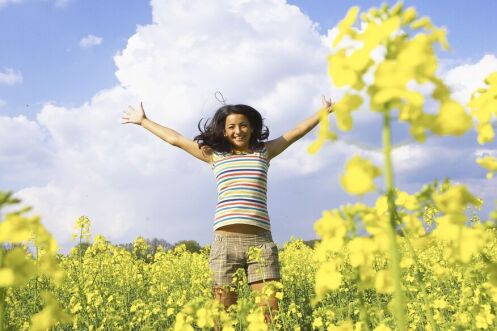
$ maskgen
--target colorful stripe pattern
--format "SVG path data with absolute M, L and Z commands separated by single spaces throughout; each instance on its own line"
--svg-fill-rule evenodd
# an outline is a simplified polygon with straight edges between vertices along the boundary
M 214 222 L 214 230 L 229 224 L 247 224 L 257 226 L 265 229 L 270 230 L 270 223 L 267 208 L 267 173 L 269 165 L 267 158 L 267 151 L 265 147 L 258 152 L 237 154 L 223 153 L 214 153 L 212 168 L 216 177 L 218 196 L 218 200 Z

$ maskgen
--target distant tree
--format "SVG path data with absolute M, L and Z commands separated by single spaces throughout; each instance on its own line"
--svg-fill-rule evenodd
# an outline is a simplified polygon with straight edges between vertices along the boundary
M 173 248 L 175 246 L 165 240 L 157 238 L 152 238 L 154 239 L 145 239 L 146 243 L 150 246 L 149 250 L 147 251 L 145 255 L 149 254 L 153 256 L 157 251 L 160 245 L 164 251 L 166 251 Z M 133 243 L 122 243 L 115 246 L 122 247 L 131 253 L 133 252 Z
M 314 248 L 316 243 L 320 241 L 319 239 L 314 239 L 310 240 L 304 241 L 304 244 L 311 248 Z
M 168 250 L 173 248 L 173 245 L 164 239 L 154 238 L 150 240 L 146 239 L 147 242 L 151 247 L 152 254 L 155 254 L 159 246 L 161 246 L 164 251 Z
M 182 244 L 185 244 L 186 248 L 186 250 L 193 253 L 197 253 L 200 252 L 201 248 L 200 244 L 197 241 L 193 240 L 183 240 L 176 242 L 174 245 L 174 247 L 176 247 Z
M 78 251 L 78 255 L 79 253 L 83 257 L 86 251 L 91 245 L 91 244 L 86 242 L 82 242 L 80 243 L 79 243 L 75 246 Z

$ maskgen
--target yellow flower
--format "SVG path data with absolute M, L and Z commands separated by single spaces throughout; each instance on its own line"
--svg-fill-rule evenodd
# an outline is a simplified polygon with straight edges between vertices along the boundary
M 59 305 L 56 300 L 50 293 L 46 292 L 42 292 L 41 295 L 46 304 L 42 311 L 39 312 L 32 316 L 31 321 L 31 331 L 40 331 L 49 329 L 57 323 L 65 324 L 72 321 L 70 315 L 63 311 Z
M 360 73 L 356 71 L 354 65 L 345 53 L 345 50 L 341 50 L 336 53 L 328 57 L 328 73 L 333 82 L 337 87 L 346 86 L 348 85 L 353 86 L 357 84 L 361 81 L 360 77 Z
M 316 317 L 313 322 L 312 325 L 314 329 L 316 329 L 320 328 L 324 325 L 321 317 Z
M 432 307 L 438 309 L 442 309 L 447 308 L 448 304 L 444 299 L 437 299 L 432 303 Z
M 183 313 L 179 312 L 176 316 L 174 330 L 177 331 L 194 331 L 194 328 L 193 328 L 188 320 L 187 316 Z
M 490 305 L 486 304 L 482 306 L 484 307 L 483 308 L 476 317 L 476 327 L 482 329 L 486 329 L 493 324 L 493 321 L 495 317 L 495 315 L 491 313 L 491 309 Z
M 402 222 L 406 227 L 407 230 L 410 235 L 419 236 L 423 236 L 426 232 L 424 227 L 420 220 L 416 216 L 412 215 L 406 215 L 402 217 Z
M 342 276 L 340 272 L 336 271 L 336 264 L 333 262 L 327 262 L 322 265 L 316 273 L 316 279 L 315 284 L 317 297 L 321 298 L 330 290 L 335 290 L 339 288 L 342 283 Z
M 470 115 L 466 113 L 463 107 L 458 103 L 454 101 L 449 100 L 442 103 L 439 113 L 436 118 L 433 129 L 433 132 L 439 135 L 454 135 L 458 136 L 463 134 L 467 131 L 472 127 L 472 120 Z
M 472 204 L 478 206 L 482 203 L 468 191 L 464 185 L 456 185 L 449 188 L 446 192 L 442 193 L 433 193 L 433 199 L 437 208 L 441 211 L 445 213 L 451 214 L 456 213 L 460 214 L 464 212 L 468 204 Z
M 408 7 L 402 14 L 402 23 L 404 24 L 408 24 L 412 22 L 412 21 L 416 19 L 417 15 L 416 11 L 414 7 Z
M 214 327 L 214 323 L 213 316 L 211 311 L 204 308 L 200 308 L 196 313 L 197 317 L 197 325 L 201 328 L 207 328 Z
M 476 162 L 481 166 L 489 171 L 487 174 L 487 178 L 490 179 L 492 178 L 494 173 L 497 172 L 497 158 L 489 156 L 485 156 L 477 159 Z
M 388 38 L 391 36 L 394 31 L 398 30 L 401 24 L 401 19 L 397 16 L 393 16 L 380 23 L 371 22 L 367 26 L 364 32 L 360 36 L 359 40 L 364 40 L 364 47 L 369 50 L 376 48 L 379 44 L 384 42 Z
M 3 264 L 3 268 L 0 268 L 0 287 L 19 286 L 25 283 L 34 276 L 36 271 L 34 262 L 30 258 L 26 256 L 25 250 L 19 247 L 10 251 L 5 255 Z
M 355 110 L 361 105 L 363 101 L 361 97 L 357 95 L 347 94 L 341 99 L 340 99 L 334 107 L 334 111 L 337 122 L 338 128 L 343 131 L 348 131 L 352 129 L 352 118 L 350 113 Z
M 6 242 L 15 243 L 20 243 L 30 241 L 32 238 L 34 230 L 33 228 L 36 226 L 39 221 L 39 217 L 28 218 L 20 215 L 14 214 L 8 214 L 0 225 L 0 243 Z
M 354 325 L 352 321 L 348 320 L 341 322 L 338 326 L 336 325 L 329 325 L 327 329 L 327 331 L 353 331 L 354 329 Z
M 397 195 L 395 202 L 396 204 L 404 207 L 409 210 L 415 210 L 419 207 L 418 204 L 416 197 L 405 192 L 399 192 Z
M 431 22 L 429 18 L 427 17 L 422 17 L 411 24 L 411 29 L 419 29 L 421 28 L 430 29 L 433 27 Z
M 375 280 L 375 287 L 378 293 L 392 293 L 393 291 L 393 282 L 391 278 L 391 276 L 388 270 L 381 270 L 377 272 Z
M 354 23 L 356 19 L 359 12 L 359 7 L 355 6 L 351 8 L 350 8 L 345 17 L 338 25 L 339 33 L 333 42 L 333 43 L 332 47 L 336 47 L 343 37 L 351 31 L 351 27 Z
M 346 167 L 345 174 L 341 178 L 341 185 L 348 193 L 358 195 L 362 195 L 371 191 L 375 190 L 374 178 L 380 175 L 380 169 L 372 164 L 370 160 L 364 159 L 359 156 L 355 156 L 347 162 Z
M 329 113 L 327 108 L 321 108 L 320 111 L 320 124 L 318 133 L 318 137 L 308 148 L 308 153 L 315 154 L 322 147 L 323 143 L 327 140 L 335 140 L 337 137 L 336 133 L 329 130 Z
M 493 141 L 494 137 L 495 137 L 494 130 L 491 124 L 491 120 L 492 116 L 497 116 L 497 72 L 494 72 L 485 79 L 485 83 L 488 85 L 488 88 L 482 88 L 473 93 L 470 101 L 468 105 L 471 110 L 472 115 L 477 119 L 478 123 L 476 127 L 478 134 L 478 143 L 481 144 L 487 143 Z
M 322 218 L 317 221 L 314 225 L 314 229 L 319 236 L 324 239 L 331 239 L 336 240 L 341 242 L 340 239 L 344 237 L 347 231 L 345 220 L 341 216 L 338 212 L 334 211 L 324 211 Z M 341 249 L 342 245 L 341 244 L 336 247 L 337 251 Z
M 257 309 L 249 314 L 247 317 L 247 321 L 249 322 L 248 329 L 248 331 L 267 331 L 268 327 L 264 319 L 264 315 L 263 315 L 261 310 Z
M 366 265 L 370 264 L 373 259 L 373 256 L 376 249 L 374 240 L 372 238 L 362 237 L 356 237 L 351 240 L 348 245 L 349 252 L 350 264 L 354 267 L 358 267 L 362 265 Z
M 391 328 L 390 328 L 382 323 L 380 324 L 379 325 L 375 327 L 373 331 L 391 331 Z

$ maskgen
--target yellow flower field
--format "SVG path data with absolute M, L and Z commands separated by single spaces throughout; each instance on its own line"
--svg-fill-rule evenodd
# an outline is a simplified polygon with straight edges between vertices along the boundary
M 83 253 L 75 248 L 66 256 L 57 256 L 58 264 L 66 275 L 61 281 L 55 282 L 42 275 L 35 276 L 20 286 L 7 288 L 5 300 L 5 330 L 42 329 L 37 325 L 48 325 L 63 316 L 60 329 L 97 330 L 121 329 L 164 330 L 210 330 L 216 322 L 222 324 L 224 330 L 267 330 L 263 317 L 242 272 L 233 281 L 233 289 L 239 292 L 239 302 L 225 313 L 211 298 L 210 278 L 207 262 L 209 247 L 204 247 L 200 253 L 191 253 L 182 246 L 166 251 L 158 251 L 152 256 L 144 254 L 148 248 L 141 237 L 135 240 L 133 252 L 112 245 L 99 235 Z M 340 244 L 326 245 L 324 240 L 314 249 L 297 239 L 289 241 L 281 249 L 282 283 L 267 285 L 267 292 L 275 291 L 280 301 L 280 308 L 273 328 L 280 330 L 381 330 L 396 329 L 391 304 L 392 282 L 387 272 L 388 258 L 374 237 L 347 238 L 348 230 L 323 228 L 330 225 L 328 217 L 335 217 L 326 213 L 316 224 L 316 230 L 335 234 L 343 239 Z M 432 325 L 441 330 L 492 329 L 496 327 L 495 313 L 497 306 L 497 265 L 486 263 L 497 258 L 497 233 L 495 228 L 474 221 L 473 228 L 478 230 L 478 237 L 460 244 L 471 246 L 455 252 L 452 242 L 433 235 L 426 235 L 420 231 L 410 241 L 404 236 L 398 237 L 402 253 L 401 268 L 402 285 L 407 301 L 407 321 L 409 330 L 428 330 Z M 53 315 L 38 316 L 42 321 L 30 318 L 46 304 L 54 304 Z M 348 214 L 369 208 L 365 206 L 349 206 L 341 211 Z M 466 252 L 476 246 L 482 253 L 467 259 Z M 46 291 L 54 298 L 46 300 Z M 342 219 L 345 228 L 351 224 Z M 463 265 L 456 262 L 463 258 Z
M 368 102 L 368 108 L 383 119 L 382 148 L 384 163 L 381 169 L 363 156 L 355 156 L 345 164 L 340 183 L 348 194 L 363 196 L 375 191 L 377 198 L 371 205 L 356 203 L 325 211 L 313 226 L 319 238 L 314 247 L 309 247 L 302 240 L 292 239 L 280 248 L 281 282 L 267 282 L 262 295 L 278 297 L 280 305 L 272 324 L 266 325 L 259 303 L 262 299 L 250 291 L 244 272 L 239 272 L 233 277 L 232 289 L 238 293 L 238 302 L 225 311 L 212 299 L 208 259 L 210 247 L 206 246 L 198 253 L 189 252 L 184 245 L 152 254 L 145 240 L 138 236 L 131 251 L 111 244 L 98 234 L 90 241 L 90 220 L 84 216 L 76 220 L 74 237 L 80 242 L 68 255 L 58 254 L 56 242 L 37 217 L 27 216 L 28 207 L 0 215 L 0 330 L 45 330 L 49 328 L 64 330 L 212 330 L 216 324 L 222 330 L 496 330 L 497 324 L 497 208 L 487 217 L 478 213 L 484 202 L 459 183 L 453 184 L 448 180 L 426 184 L 413 193 L 404 192 L 394 184 L 392 125 L 406 125 L 415 142 L 422 143 L 432 136 L 461 136 L 474 127 L 479 145 L 495 141 L 494 128 L 497 115 L 497 73 L 490 74 L 465 105 L 453 100 L 449 89 L 437 74 L 436 46 L 447 48 L 446 31 L 433 25 L 428 17 L 419 17 L 415 9 L 398 3 L 390 8 L 386 5 L 361 13 L 358 7 L 351 8 L 339 25 L 339 32 L 333 43 L 333 51 L 328 58 L 328 73 L 335 86 L 347 88 L 347 92 L 334 108 L 338 131 L 353 130 L 352 112 Z M 340 139 L 338 132 L 331 132 L 325 108 L 317 140 L 308 149 L 316 154 L 326 140 Z M 484 155 L 475 161 L 487 170 L 488 185 L 495 185 L 494 174 L 497 170 L 497 158 Z M 20 203 L 11 193 L 0 192 L 0 208 Z M 430 96 L 411 89 L 412 82 L 433 87 Z M 375 62 L 370 53 L 379 48 L 384 52 L 384 59 Z M 437 105 L 435 110 L 423 111 L 428 100 Z M 384 180 L 384 186 L 378 185 L 378 177 Z M 364 24 L 358 29 L 356 22 Z

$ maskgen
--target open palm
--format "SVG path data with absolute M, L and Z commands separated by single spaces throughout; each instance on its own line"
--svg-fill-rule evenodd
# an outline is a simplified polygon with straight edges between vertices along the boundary
M 142 122 L 146 117 L 144 112 L 143 103 L 140 103 L 140 108 L 135 110 L 132 106 L 128 106 L 128 109 L 123 112 L 122 120 L 122 124 L 131 123 L 140 125 Z

